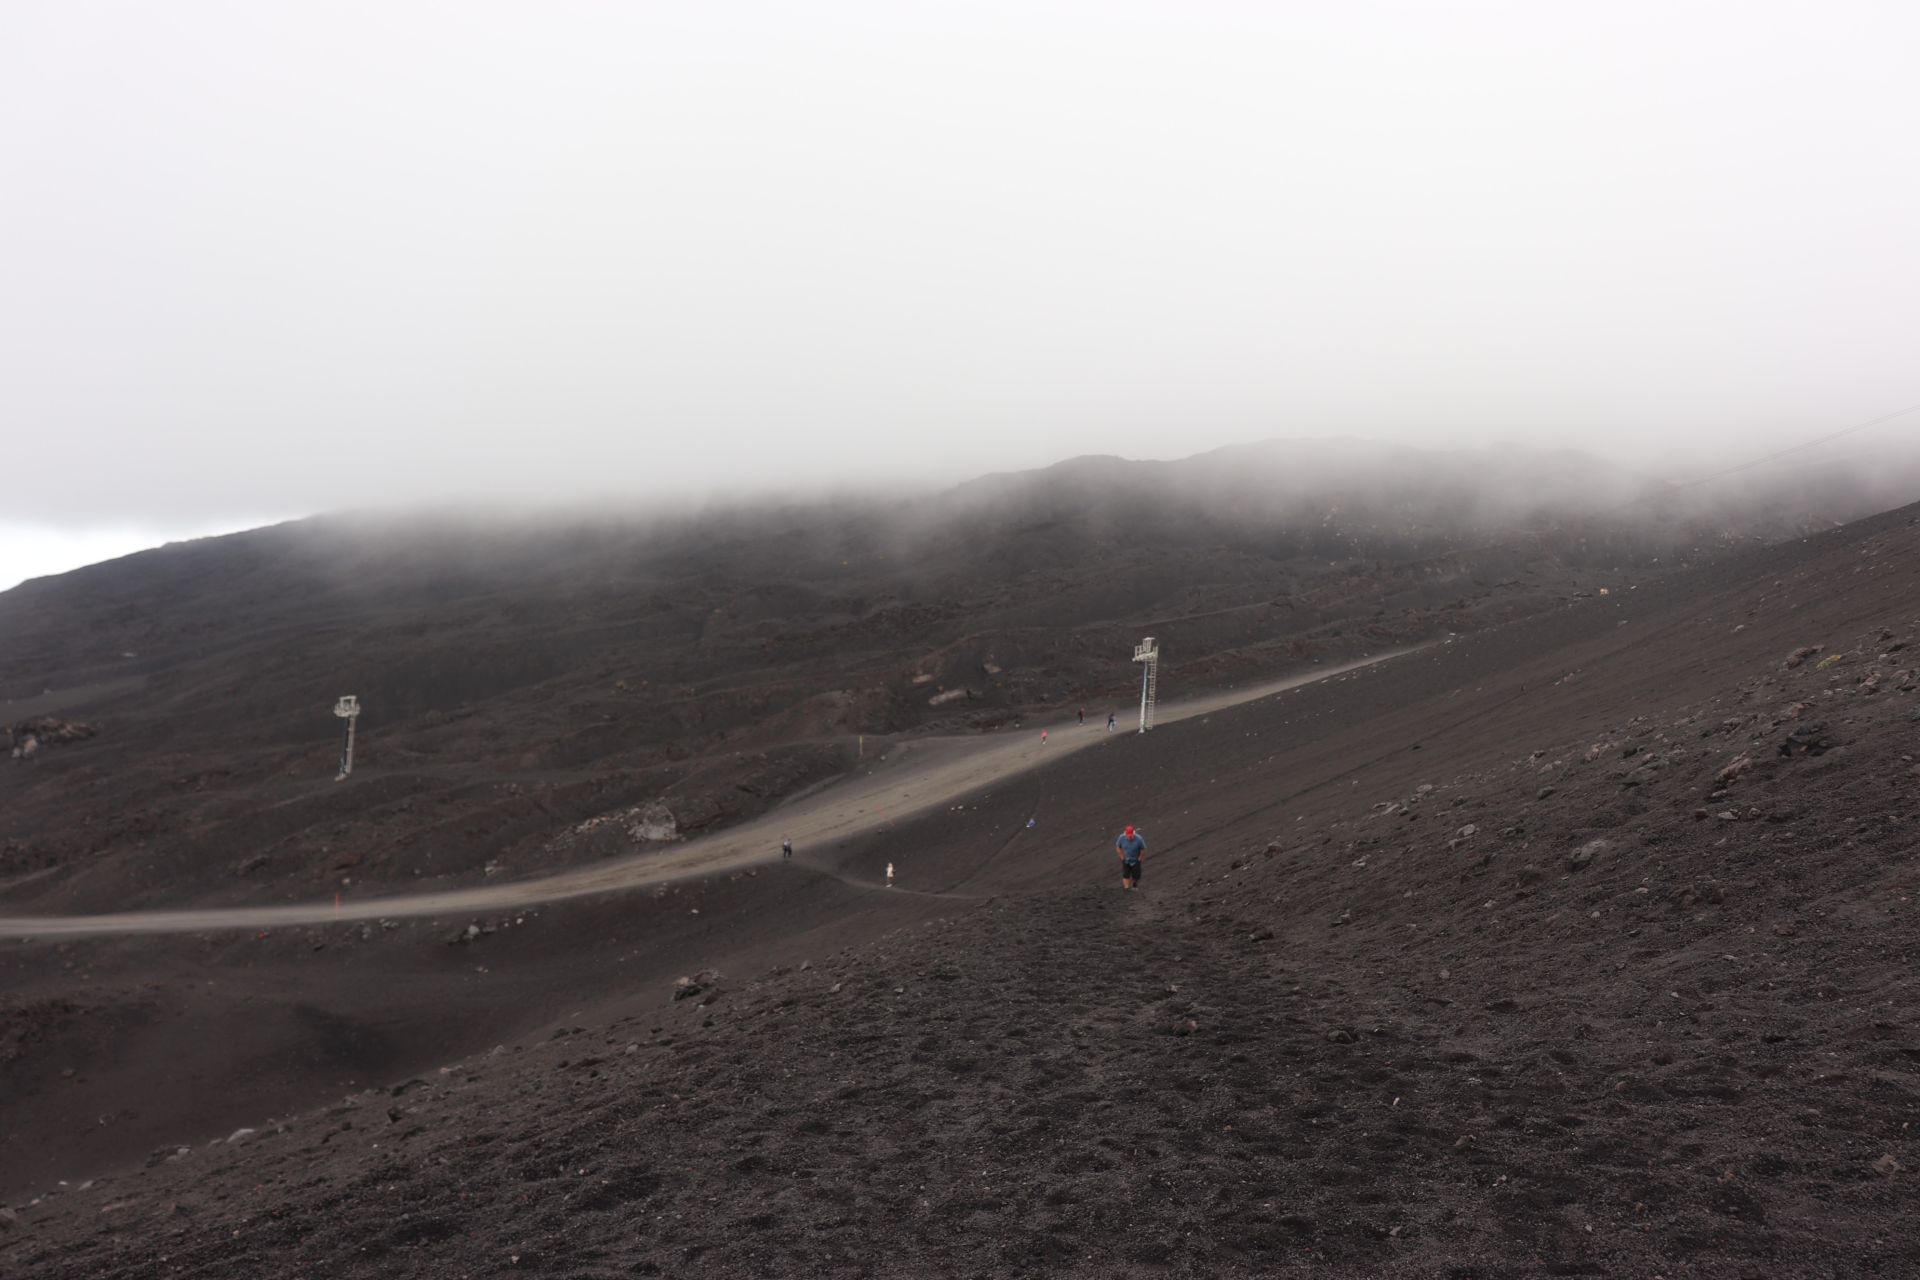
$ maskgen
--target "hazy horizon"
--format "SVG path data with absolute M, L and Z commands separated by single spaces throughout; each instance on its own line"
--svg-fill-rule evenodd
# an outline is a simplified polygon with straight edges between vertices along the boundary
M 317 517 L 416 517 L 441 513 L 459 518 L 546 519 L 562 511 L 586 520 L 621 514 L 689 514 L 708 509 L 755 508 L 771 501 L 891 500 L 908 502 L 995 476 L 1025 474 L 1104 455 L 1080 455 L 1052 460 L 1035 468 L 1006 468 L 943 480 L 890 485 L 880 481 L 854 482 L 791 494 L 776 489 L 720 490 L 652 502 L 616 491 L 510 502 L 455 496 L 411 503 L 347 504 L 330 509 L 164 529 L 121 526 L 68 529 L 0 522 L 0 593 L 35 577 L 51 576 L 168 544 L 224 535 Z M 1696 483 L 1778 484 L 1787 473 L 1813 460 L 1828 468 L 1865 476 L 1876 463 L 1896 457 L 1872 431 L 1811 449 L 1789 448 L 1783 456 L 1765 455 L 1725 459 L 1712 468 L 1664 474 L 1625 468 L 1595 481 L 1608 484 L 1626 474 L 1688 487 Z M 1126 462 L 1178 462 L 1240 447 L 1274 445 L 1416 448 L 1393 441 L 1350 436 L 1234 442 L 1219 448 L 1164 458 L 1127 458 Z M 1425 446 L 1434 453 L 1486 454 L 1491 464 L 1513 453 L 1538 456 L 1551 452 L 1512 442 L 1475 447 Z M 1920 443 L 1903 441 L 1896 458 L 1920 485 Z M 1573 451 L 1600 466 L 1611 461 L 1582 451 Z
M 349 4 L 309 10 L 218 4 L 21 4 L 0 54 L 0 150 L 13 198 L 0 207 L 0 413 L 8 424 L 0 584 L 102 549 L 365 505 L 771 492 L 939 484 L 1091 454 L 1171 458 L 1268 437 L 1358 436 L 1434 448 L 1571 447 L 1664 476 L 1705 473 L 1920 402 L 1911 353 L 1920 347 L 1920 175 L 1906 162 L 1920 91 L 1909 67 L 1920 11 L 1877 6 L 1632 4 L 1577 11 L 1526 4 L 1158 7 L 1122 1 L 934 9 L 860 2 L 822 8 Z M 1919 414 L 1848 440 L 1866 451 L 1920 441 Z

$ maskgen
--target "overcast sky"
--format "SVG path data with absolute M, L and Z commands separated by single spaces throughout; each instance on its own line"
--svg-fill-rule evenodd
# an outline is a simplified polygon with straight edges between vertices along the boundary
M 698 3 L 6 3 L 0 23 L 0 403 L 6 484 L 0 586 L 110 537 L 150 541 L 353 504 L 500 492 L 677 491 L 974 475 L 1094 452 L 1166 457 L 1262 436 L 1362 434 L 1433 444 L 1568 443 L 1619 456 L 1736 459 L 1920 401 L 1920 165 L 1919 7 L 1908 3 L 1541 4 Z M 1920 438 L 1918 417 L 1883 429 L 1888 438 Z

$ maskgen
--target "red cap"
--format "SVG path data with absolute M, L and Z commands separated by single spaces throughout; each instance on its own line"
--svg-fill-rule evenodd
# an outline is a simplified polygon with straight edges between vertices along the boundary
M 1124 834 L 1129 837 L 1135 836 L 1135 828 L 1130 825 L 1125 828 Z

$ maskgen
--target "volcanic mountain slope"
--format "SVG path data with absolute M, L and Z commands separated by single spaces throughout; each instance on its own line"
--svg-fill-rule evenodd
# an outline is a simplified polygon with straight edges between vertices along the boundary
M 1112 740 L 978 799 L 792 867 L 661 894 L 618 914 L 582 904 L 480 943 L 478 984 L 515 972 L 541 933 L 583 923 L 635 939 L 698 908 L 716 932 L 680 952 L 688 975 L 758 936 L 758 960 L 562 1013 L 549 1030 L 458 1061 L 408 1064 L 368 1089 L 225 1135 L 203 1134 L 15 1205 L 0 1241 L 0 1266 L 44 1276 L 960 1274 L 1893 1276 L 1920 1270 L 1909 1222 L 1920 1098 L 1920 1016 L 1913 985 L 1920 724 L 1920 508 L 1512 624 L 1236 710 Z M 866 884 L 891 860 L 903 875 L 869 941 L 783 933 L 753 902 L 798 895 L 827 874 Z M 1145 888 L 1124 895 L 1113 882 L 1112 830 L 1129 819 L 1151 840 Z
M 1132 643 L 1155 633 L 1187 688 L 1224 684 L 1504 621 L 1807 527 L 1812 510 L 1759 502 L 1733 516 L 1577 454 L 1434 453 L 1341 442 L 1279 442 L 1162 464 L 1086 458 L 1031 474 L 992 477 L 916 501 L 851 500 L 675 518 L 606 513 L 543 518 L 323 519 L 149 552 L 0 594 L 0 712 L 17 744 L 35 738 L 36 758 L 0 771 L 0 898 L 17 910 L 102 910 L 183 902 L 249 902 L 514 875 L 631 848 L 615 837 L 557 842 L 555 836 L 611 815 L 650 809 L 659 834 L 709 832 L 846 773 L 867 737 L 999 727 L 1044 710 L 1086 705 L 1096 717 L 1130 697 Z M 333 786 L 336 695 L 361 697 L 360 768 L 351 787 Z M 46 717 L 98 730 L 83 741 L 53 746 Z

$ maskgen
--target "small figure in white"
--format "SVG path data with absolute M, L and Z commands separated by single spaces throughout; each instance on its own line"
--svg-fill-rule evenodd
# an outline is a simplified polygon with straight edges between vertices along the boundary
M 1116 713 L 1110 712 L 1107 723 L 1106 728 L 1109 733 L 1115 731 L 1116 725 Z
M 1037 828 L 1037 817 L 1030 817 L 1025 827 L 1030 830 Z
M 886 887 L 890 888 L 894 887 L 895 872 L 894 863 L 888 862 L 886 869 Z
M 783 860 L 790 860 L 793 855 L 793 845 L 790 837 L 783 837 L 782 844 L 782 854 Z

